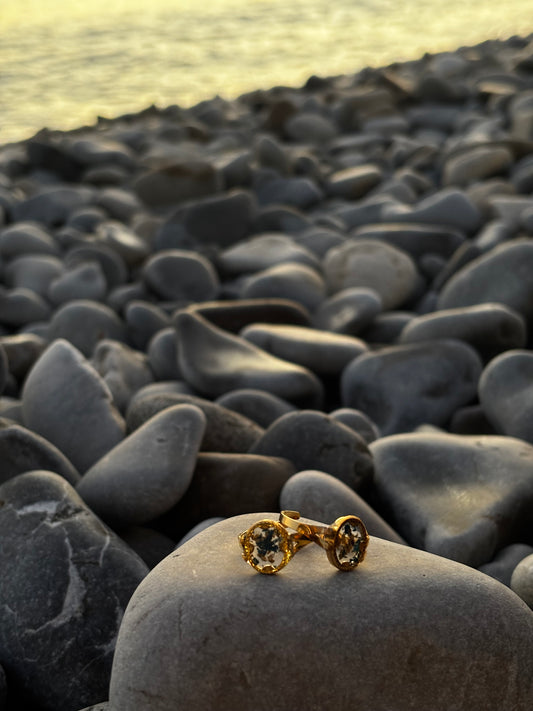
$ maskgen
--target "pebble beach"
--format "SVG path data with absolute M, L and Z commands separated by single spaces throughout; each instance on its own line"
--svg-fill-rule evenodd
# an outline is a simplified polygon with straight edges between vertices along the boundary
M 218 96 L 189 107 L 153 107 L 72 130 L 41 130 L 29 139 L 0 146 L 0 671 L 0 711 L 330 711 L 359 707 L 368 711 L 530 711 L 533 705 L 533 349 L 533 37 L 514 36 L 350 74 L 309 77 L 303 86 L 252 90 L 231 101 Z M 371 535 L 365 560 L 353 572 L 336 571 L 319 545 L 308 545 L 277 575 L 260 575 L 243 561 L 237 536 L 260 519 L 277 519 L 282 509 L 328 524 L 344 514 L 360 516 Z

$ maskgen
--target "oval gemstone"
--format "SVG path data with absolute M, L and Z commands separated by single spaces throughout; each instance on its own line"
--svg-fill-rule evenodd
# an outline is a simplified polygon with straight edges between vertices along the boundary
M 288 534 L 281 526 L 272 521 L 260 521 L 247 531 L 244 548 L 246 560 L 258 571 L 264 573 L 275 573 L 288 562 L 290 555 L 290 547 Z
M 363 558 L 366 548 L 368 536 L 361 522 L 358 519 L 354 518 L 345 521 L 341 524 L 337 532 L 335 541 L 334 550 L 335 556 L 340 566 L 344 568 L 352 568 L 358 565 Z

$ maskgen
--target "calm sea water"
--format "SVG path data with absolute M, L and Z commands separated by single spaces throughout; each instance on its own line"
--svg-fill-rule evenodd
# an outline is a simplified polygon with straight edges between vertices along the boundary
M 281 84 L 300 86 L 310 74 L 329 75 L 354 72 L 368 65 L 378 65 L 416 57 L 426 51 L 441 51 L 497 37 L 532 33 L 531 0 L 470 0 L 242 0 L 0 0 L 0 143 L 26 138 L 43 126 L 65 129 L 93 122 L 99 114 L 110 117 L 141 109 L 150 104 L 187 106 L 218 94 L 230 99 L 250 89 Z

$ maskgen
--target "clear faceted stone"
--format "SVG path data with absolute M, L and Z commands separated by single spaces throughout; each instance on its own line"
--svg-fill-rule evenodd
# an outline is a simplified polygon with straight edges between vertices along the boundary
M 353 522 L 347 521 L 339 528 L 337 535 L 337 540 L 335 548 L 335 554 L 340 564 L 354 566 L 358 564 L 361 556 L 361 544 L 363 540 L 362 532 L 359 529 Z
M 267 528 L 256 526 L 251 532 L 249 537 L 251 556 L 252 561 L 255 567 L 260 569 L 271 568 L 277 569 L 284 560 L 286 548 L 286 541 L 279 531 L 274 526 Z

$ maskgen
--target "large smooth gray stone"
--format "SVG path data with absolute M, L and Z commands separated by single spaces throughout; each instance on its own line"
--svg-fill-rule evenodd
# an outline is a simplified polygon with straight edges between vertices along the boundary
M 167 511 L 178 502 L 191 482 L 198 452 L 205 431 L 206 417 L 199 408 L 188 405 L 178 405 L 166 409 L 151 418 L 96 463 L 86 472 L 77 486 L 77 491 L 96 514 L 116 527 L 146 523 Z
M 498 302 L 511 308 L 528 318 L 533 317 L 533 282 L 530 277 L 533 270 L 533 244 L 531 240 L 515 239 L 506 242 L 470 262 L 450 278 L 440 293 L 437 305 L 439 309 L 448 309 L 490 302 Z
M 339 517 L 352 514 L 360 517 L 367 529 L 369 535 L 374 536 L 398 543 L 405 543 L 399 534 L 362 498 L 347 485 L 338 479 L 324 472 L 313 470 L 297 472 L 286 482 L 281 491 L 279 501 L 281 510 L 295 510 L 300 512 L 303 517 L 325 522 L 329 524 Z
M 123 613 L 131 595 L 148 571 L 141 559 L 95 516 L 68 483 L 56 474 L 39 471 L 22 474 L 0 486 L 0 538 L 0 566 L 10 574 L 3 575 L 0 587 L 0 661 L 8 675 L 10 699 L 14 708 L 72 711 L 107 698 L 109 679 L 116 637 Z
M 462 340 L 474 347 L 484 358 L 490 358 L 507 349 L 524 347 L 527 339 L 527 326 L 522 316 L 510 308 L 498 303 L 488 303 L 438 311 L 420 316 L 411 320 L 402 331 L 399 339 L 399 343 L 410 343 L 443 338 L 450 338 Z
M 355 572 L 341 573 L 328 564 L 325 553 L 316 544 L 301 550 L 278 576 L 258 575 L 241 558 L 236 536 L 260 518 L 277 518 L 279 514 L 259 513 L 231 518 L 209 527 L 179 548 L 147 576 L 132 598 L 119 633 L 110 687 L 110 711 L 173 711 L 177 709 L 231 711 L 268 711 L 301 707 L 313 711 L 353 708 L 381 711 L 423 709 L 438 711 L 498 711 L 502 708 L 527 711 L 533 703 L 533 684 L 530 661 L 533 653 L 533 619 L 527 607 L 505 587 L 478 572 L 442 558 L 372 537 L 365 560 Z
M 444 434 L 410 433 L 379 439 L 370 445 L 375 467 L 374 488 L 387 513 L 388 520 L 411 545 L 477 567 L 491 560 L 499 549 L 520 538 L 521 530 L 528 526 L 533 508 L 533 447 L 518 439 L 494 436 L 467 436 Z
M 526 350 L 510 350 L 494 358 L 486 367 L 479 380 L 479 398 L 485 415 L 489 421 L 499 433 L 520 438 L 533 443 L 533 352 Z
M 354 489 L 362 487 L 372 479 L 373 467 L 372 459 L 365 441 L 355 431 L 322 412 L 311 410 L 301 410 L 283 415 L 270 426 L 250 450 L 250 453 L 288 458 L 294 464 L 296 471 L 312 469 L 326 472 L 336 477 Z
M 399 307 L 415 294 L 419 277 L 416 267 L 411 257 L 405 252 L 383 241 L 366 239 L 349 239 L 339 247 L 335 247 L 328 251 L 324 259 L 324 271 L 329 292 L 333 294 L 352 287 L 364 287 L 372 289 L 380 295 L 384 309 L 394 309 Z
M 265 390 L 297 404 L 317 405 L 322 399 L 322 385 L 309 370 L 275 357 L 242 339 L 213 326 L 197 314 L 182 310 L 175 318 L 178 341 L 179 365 L 184 378 L 189 384 L 201 393 L 214 398 L 236 389 L 243 388 L 253 388 Z
M 123 439 L 125 426 L 117 410 L 113 407 L 111 393 L 103 381 L 78 350 L 65 340 L 60 339 L 51 344 L 36 362 L 26 379 L 22 395 L 23 414 L 25 423 L 28 427 L 48 440 L 62 451 L 80 472 L 83 472 Z
M 433 341 L 388 347 L 359 356 L 346 367 L 340 380 L 343 405 L 361 410 L 373 420 L 384 435 L 411 430 L 421 424 L 444 425 L 458 408 L 470 402 L 476 395 L 478 379 L 482 370 L 480 358 L 470 346 L 459 341 L 442 339 Z

